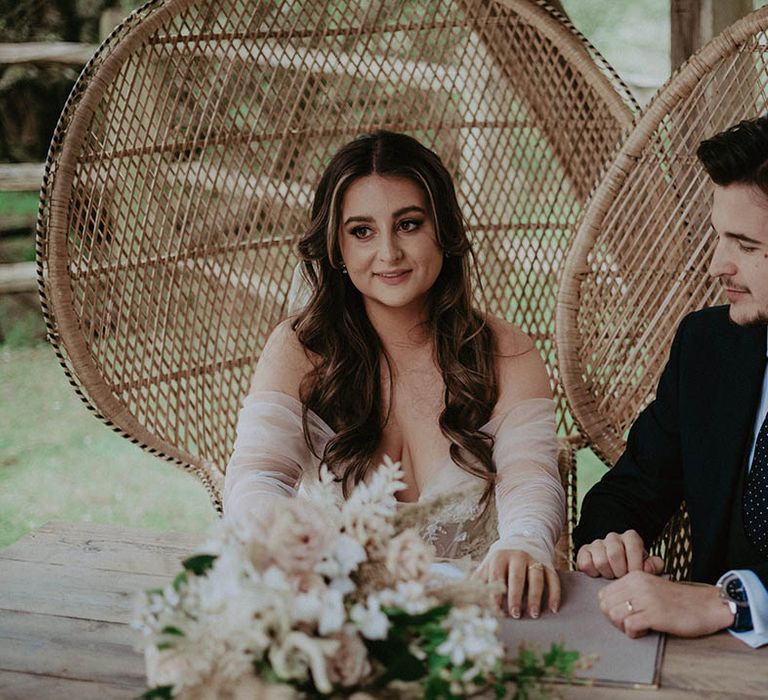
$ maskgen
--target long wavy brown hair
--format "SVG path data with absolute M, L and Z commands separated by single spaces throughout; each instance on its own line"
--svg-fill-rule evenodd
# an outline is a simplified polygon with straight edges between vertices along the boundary
M 472 307 L 471 271 L 472 253 L 451 176 L 435 153 L 407 135 L 381 131 L 357 138 L 336 153 L 321 178 L 314 197 L 310 225 L 298 244 L 304 275 L 311 287 L 311 297 L 292 325 L 299 341 L 314 357 L 314 369 L 305 376 L 299 390 L 303 405 L 304 436 L 311 450 L 341 478 L 346 496 L 351 486 L 364 479 L 373 464 L 388 417 L 384 411 L 384 392 L 392 393 L 390 370 L 388 386 L 382 387 L 380 362 L 390 363 L 381 342 L 367 316 L 361 294 L 343 272 L 339 240 L 342 202 L 346 191 L 353 181 L 372 174 L 407 177 L 423 189 L 430 206 L 438 244 L 445 255 L 441 272 L 429 292 L 426 326 L 433 348 L 434 358 L 444 381 L 444 408 L 439 417 L 440 430 L 450 441 L 450 456 L 460 468 L 487 481 L 480 504 L 488 506 L 496 477 L 492 457 L 493 437 L 479 428 L 488 421 L 498 397 L 494 334 L 483 316 Z M 319 455 L 310 438 L 307 414 L 310 409 L 320 416 L 337 432 Z

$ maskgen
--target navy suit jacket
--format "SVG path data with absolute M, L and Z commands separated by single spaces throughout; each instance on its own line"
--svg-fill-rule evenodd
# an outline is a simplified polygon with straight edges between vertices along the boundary
M 745 328 L 730 322 L 726 305 L 689 314 L 679 326 L 653 402 L 639 416 L 629 432 L 626 450 L 614 467 L 590 490 L 583 502 L 580 522 L 573 534 L 576 549 L 610 533 L 636 529 L 649 547 L 684 498 L 690 515 L 692 536 L 692 580 L 713 583 L 729 568 L 752 568 L 768 590 L 768 560 L 747 567 L 735 566 L 729 547 L 729 529 L 741 471 L 744 467 L 759 401 L 766 356 L 766 327 Z

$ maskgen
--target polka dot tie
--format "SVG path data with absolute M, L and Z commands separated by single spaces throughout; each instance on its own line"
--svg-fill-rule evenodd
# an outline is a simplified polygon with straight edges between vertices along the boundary
M 763 555 L 768 558 L 768 416 L 766 416 L 757 437 L 752 465 L 746 481 L 743 500 L 745 533 L 747 537 Z

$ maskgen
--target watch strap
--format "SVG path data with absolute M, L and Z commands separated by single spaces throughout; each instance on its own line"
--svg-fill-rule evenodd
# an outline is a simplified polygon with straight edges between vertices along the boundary
M 730 609 L 734 614 L 734 621 L 727 629 L 736 632 L 742 632 L 751 631 L 753 627 L 752 617 L 747 594 L 743 583 L 739 577 L 735 575 L 729 575 L 718 586 L 721 598 L 728 604 Z

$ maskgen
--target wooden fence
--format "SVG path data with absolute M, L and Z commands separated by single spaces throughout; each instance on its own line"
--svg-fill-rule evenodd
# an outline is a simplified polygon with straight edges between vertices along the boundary
M 0 65 L 6 66 L 22 64 L 49 65 L 65 65 L 82 66 L 87 62 L 96 49 L 95 45 L 79 43 L 59 42 L 35 42 L 31 43 L 10 43 L 0 44 Z M 0 192 L 37 192 L 41 186 L 44 169 L 44 163 L 1 163 L 0 168 Z M 32 262 L 0 263 L 0 294 L 35 292 L 37 288 L 36 277 L 36 264 Z M 0 211 L 0 231 L 23 228 L 34 228 L 35 215 L 11 214 Z

